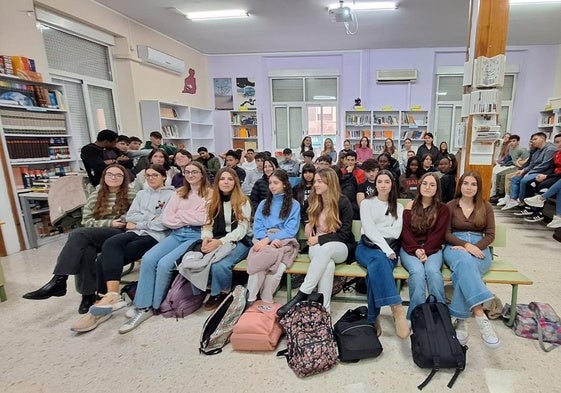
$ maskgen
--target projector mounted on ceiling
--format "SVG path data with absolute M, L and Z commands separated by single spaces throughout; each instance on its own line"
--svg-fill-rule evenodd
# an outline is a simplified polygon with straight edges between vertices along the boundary
M 336 22 L 351 22 L 352 20 L 352 16 L 351 9 L 348 7 L 343 6 L 343 1 L 341 0 L 339 8 L 337 8 L 329 9 L 329 14 L 333 16 Z

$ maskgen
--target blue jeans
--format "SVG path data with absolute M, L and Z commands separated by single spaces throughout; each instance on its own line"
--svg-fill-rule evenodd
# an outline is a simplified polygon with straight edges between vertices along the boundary
M 231 289 L 232 281 L 232 269 L 237 263 L 246 258 L 249 252 L 249 247 L 239 241 L 235 248 L 226 257 L 219 261 L 212 264 L 210 269 L 211 283 L 211 289 L 210 296 L 218 295 L 222 291 Z
M 397 290 L 393 274 L 393 270 L 397 263 L 397 259 L 393 260 L 387 257 L 383 251 L 367 247 L 360 241 L 355 252 L 356 259 L 359 264 L 367 269 L 367 292 L 368 314 L 367 318 L 368 322 L 373 323 L 379 315 L 381 306 L 401 304 L 402 300 Z
M 520 176 L 514 176 L 511 180 L 510 193 L 509 195 L 511 199 L 517 199 L 522 202 L 525 197 L 526 190 L 528 183 L 532 182 L 536 178 L 538 174 L 536 173 L 534 174 L 529 174 L 522 177 Z
M 169 286 L 173 271 L 176 267 L 176 260 L 182 257 L 192 243 L 201 237 L 201 227 L 195 227 L 187 226 L 173 230 L 171 234 L 165 238 L 159 243 L 144 254 L 140 266 L 140 274 L 134 303 L 137 308 L 149 308 L 158 309 L 165 296 Z
M 453 250 L 451 245 L 446 245 L 444 252 L 444 261 L 449 266 L 452 271 L 452 280 L 454 288 L 454 292 L 451 303 L 449 307 L 451 316 L 464 319 L 470 317 L 472 313 L 471 309 L 476 306 L 490 300 L 494 297 L 483 282 L 482 277 L 488 270 L 491 264 L 491 254 L 489 248 L 482 250 L 484 254 L 484 259 L 477 258 L 464 250 Z M 454 232 L 455 236 L 467 242 L 474 244 L 481 240 L 483 235 L 471 232 Z
M 441 269 L 443 261 L 441 250 L 429 256 L 427 260 L 423 263 L 414 255 L 410 255 L 402 248 L 400 252 L 401 263 L 409 273 L 409 277 L 408 281 L 409 287 L 410 303 L 408 308 L 407 317 L 409 320 L 412 311 L 416 306 L 425 302 L 427 296 L 426 289 L 428 286 L 428 294 L 435 296 L 437 301 L 446 304 L 444 289 L 444 283 Z
M 547 199 L 556 195 L 556 215 L 561 216 L 561 180 L 559 180 L 551 186 L 542 196 L 543 198 Z

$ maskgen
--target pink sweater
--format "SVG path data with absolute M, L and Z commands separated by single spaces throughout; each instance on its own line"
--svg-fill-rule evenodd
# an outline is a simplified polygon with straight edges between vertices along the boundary
M 174 193 L 165 207 L 162 216 L 162 223 L 167 227 L 171 229 L 175 229 L 187 226 L 202 226 L 206 223 L 207 217 L 206 199 L 202 198 L 195 192 L 191 191 L 186 198 L 181 198 L 177 193 Z
M 373 150 L 369 147 L 361 148 L 363 147 L 359 147 L 357 148 L 356 149 L 357 157 L 357 161 L 358 163 L 362 163 L 368 159 L 372 159 L 373 157 Z

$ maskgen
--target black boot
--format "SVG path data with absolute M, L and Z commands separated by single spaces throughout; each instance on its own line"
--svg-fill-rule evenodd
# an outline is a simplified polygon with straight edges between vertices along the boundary
M 96 294 L 91 294 L 93 295 L 82 295 L 82 299 L 78 309 L 79 314 L 84 314 L 88 312 L 90 308 L 94 303 L 96 299 Z
M 23 295 L 23 298 L 27 299 L 36 300 L 42 300 L 50 298 L 52 296 L 60 297 L 65 295 L 67 291 L 67 275 L 54 275 L 52 279 L 39 289 L 35 291 L 29 292 Z
M 297 303 L 308 299 L 309 295 L 304 293 L 299 290 L 297 294 L 287 303 L 283 306 L 277 310 L 277 315 L 281 318 Z

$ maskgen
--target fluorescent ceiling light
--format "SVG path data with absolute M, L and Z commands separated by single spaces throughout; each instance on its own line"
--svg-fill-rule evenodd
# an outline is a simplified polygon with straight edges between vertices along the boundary
M 362 2 L 358 3 L 350 2 L 345 2 L 342 6 L 347 7 L 354 11 L 359 11 L 359 10 L 363 11 L 372 10 L 393 10 L 397 9 L 397 2 L 393 1 L 382 1 L 378 2 Z M 339 3 L 335 4 L 328 5 L 328 10 L 339 8 L 342 5 Z
M 548 4 L 561 3 L 561 0 L 511 0 L 509 1 L 511 5 L 520 5 L 539 4 Z
M 319 95 L 314 95 L 313 98 L 315 100 L 336 100 L 336 98 L 335 96 Z
M 185 14 L 187 19 L 194 20 L 224 19 L 242 18 L 250 16 L 246 10 L 238 9 L 233 10 L 228 10 L 208 11 L 187 13 Z

